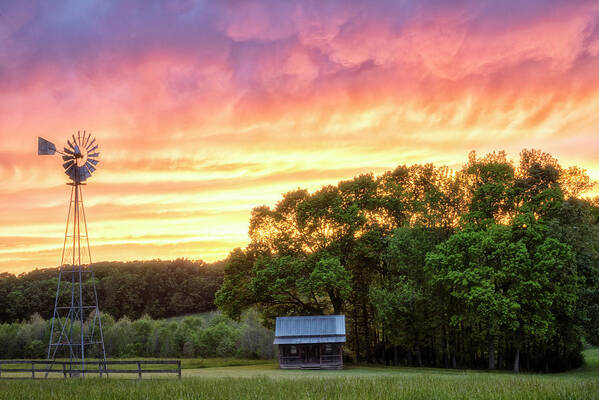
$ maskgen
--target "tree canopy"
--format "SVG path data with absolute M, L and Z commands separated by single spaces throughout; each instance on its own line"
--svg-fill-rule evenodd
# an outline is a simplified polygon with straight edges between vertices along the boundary
M 92 265 L 94 272 L 100 310 L 118 318 L 126 316 L 132 320 L 146 314 L 154 319 L 215 310 L 214 293 L 222 285 L 224 262 L 209 263 L 179 259 L 172 261 L 99 262 Z M 37 269 L 17 276 L 10 274 L 0 274 L 0 322 L 21 321 L 38 312 L 44 318 L 51 318 L 54 306 L 58 276 L 58 268 Z M 85 303 L 93 304 L 90 274 L 84 274 L 83 289 Z M 70 282 L 63 280 L 62 285 L 69 287 Z M 68 294 L 70 290 L 64 290 L 62 294 Z M 69 304 L 66 299 L 62 304 Z
M 598 343 L 599 271 L 598 200 L 580 197 L 593 186 L 585 171 L 577 167 L 563 168 L 553 156 L 537 150 L 523 150 L 517 165 L 502 152 L 494 152 L 481 157 L 472 151 L 466 165 L 456 171 L 430 164 L 397 167 L 378 176 L 367 173 L 311 193 L 301 188 L 285 194 L 274 207 L 263 206 L 253 209 L 248 230 L 251 241 L 245 249 L 234 249 L 227 259 L 223 284 L 216 295 L 216 305 L 229 316 L 237 319 L 246 308 L 257 307 L 267 324 L 272 325 L 277 315 L 345 313 L 348 321 L 349 349 L 357 360 L 400 362 L 417 365 L 479 367 L 549 371 L 574 367 L 581 362 L 580 352 L 583 341 Z

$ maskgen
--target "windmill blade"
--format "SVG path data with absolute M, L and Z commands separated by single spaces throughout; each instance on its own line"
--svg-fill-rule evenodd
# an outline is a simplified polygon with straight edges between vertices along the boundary
M 51 155 L 55 154 L 56 150 L 56 149 L 55 145 L 51 142 L 40 137 L 38 137 L 38 155 Z
M 67 139 L 68 148 L 71 150 L 72 154 L 76 154 L 76 148 L 75 150 L 76 144 L 72 143 L 68 140 Z
M 91 133 L 88 133 L 86 138 L 85 136 L 85 130 L 84 132 L 84 142 L 82 147 L 86 148 L 90 138 L 91 138 Z
M 82 166 L 77 168 L 78 176 L 79 180 L 82 181 L 86 180 L 87 178 L 91 176 L 91 175 L 84 165 Z
M 74 163 L 69 166 L 69 167 L 65 169 L 65 174 L 66 174 L 70 177 L 72 178 L 71 173 L 72 173 L 74 169 L 73 168 Z
M 62 165 L 67 176 L 76 184 L 84 181 L 91 176 L 96 170 L 99 162 L 97 158 L 100 154 L 96 140 L 91 134 L 86 131 L 77 131 L 77 135 L 73 134 L 67 140 L 67 144 L 64 148 L 64 152 L 57 150 L 52 143 L 40 137 L 38 141 L 38 154 L 54 154 L 54 152 L 61 154 L 64 162 Z M 80 159 L 85 162 L 81 165 Z
M 94 142 L 95 144 L 96 139 L 94 138 L 88 145 L 87 147 L 88 151 L 90 147 L 93 146 Z
M 78 179 L 78 169 L 76 165 L 74 165 L 68 169 L 68 174 L 70 178 L 74 181 L 77 181 Z

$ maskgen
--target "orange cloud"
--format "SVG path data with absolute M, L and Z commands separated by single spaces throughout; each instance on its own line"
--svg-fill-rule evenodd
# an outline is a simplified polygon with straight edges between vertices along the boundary
M 89 2 L 73 8 L 66 3 L 50 10 L 44 3 L 0 5 L 0 234 L 0 270 L 16 272 L 59 263 L 69 191 L 58 159 L 34 154 L 38 135 L 60 144 L 77 129 L 92 130 L 100 144 L 100 165 L 84 191 L 94 260 L 189 257 L 213 260 L 225 257 L 231 248 L 246 244 L 250 208 L 276 202 L 284 192 L 300 187 L 313 189 L 366 171 L 381 172 L 401 164 L 429 162 L 459 167 L 471 149 L 481 152 L 504 149 L 515 158 L 523 147 L 541 148 L 556 155 L 564 164 L 585 167 L 594 179 L 599 179 L 599 160 L 596 154 L 599 119 L 599 9 L 596 2 L 436 2 L 263 2 L 165 3 L 149 9 L 121 3 Z

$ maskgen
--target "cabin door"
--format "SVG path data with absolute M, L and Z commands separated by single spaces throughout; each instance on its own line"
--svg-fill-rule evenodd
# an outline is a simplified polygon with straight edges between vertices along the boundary
M 320 354 L 319 347 L 321 347 L 318 344 L 314 345 L 308 345 L 305 347 L 305 351 L 304 356 L 305 354 L 304 362 L 306 363 L 315 364 L 319 364 L 320 362 Z

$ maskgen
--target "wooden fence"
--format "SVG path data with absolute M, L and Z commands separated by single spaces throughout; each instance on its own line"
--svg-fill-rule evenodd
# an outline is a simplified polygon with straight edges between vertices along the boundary
M 85 361 L 83 368 L 81 362 L 41 360 L 0 360 L 0 378 L 23 378 L 23 376 L 15 376 L 14 373 L 31 373 L 30 378 L 46 378 L 51 373 L 55 373 L 62 374 L 64 378 L 71 377 L 80 377 L 91 374 L 99 374 L 100 377 L 112 374 L 138 374 L 138 379 L 142 379 L 142 374 L 153 374 L 157 373 L 176 374 L 181 378 L 181 360 L 143 360 L 121 361 Z M 175 367 L 170 369 L 142 368 L 149 366 L 163 366 L 172 365 Z M 96 368 L 87 368 L 94 366 Z

